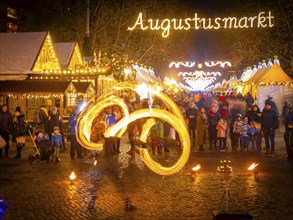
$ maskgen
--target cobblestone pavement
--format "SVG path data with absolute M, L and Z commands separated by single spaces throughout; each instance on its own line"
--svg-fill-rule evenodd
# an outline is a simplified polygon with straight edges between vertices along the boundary
M 28 142 L 24 150 L 22 159 L 4 158 L 0 160 L 0 198 L 3 198 L 8 207 L 4 212 L 3 219 L 38 219 L 42 220 L 51 219 L 201 219 L 212 219 L 212 211 L 217 210 L 224 191 L 228 187 L 234 204 L 234 209 L 250 211 L 254 218 L 260 220 L 293 219 L 293 163 L 286 162 L 285 146 L 282 137 L 277 137 L 277 150 L 275 158 L 260 157 L 238 152 L 215 152 L 207 150 L 203 152 L 198 152 L 198 148 L 193 148 L 187 165 L 180 173 L 169 176 L 160 176 L 147 169 L 137 153 L 133 159 L 126 152 L 130 149 L 125 137 L 122 141 L 122 153 L 109 159 L 99 155 L 97 166 L 93 165 L 93 159 L 80 159 L 70 160 L 68 151 L 61 154 L 62 161 L 58 163 L 35 162 L 31 165 L 26 159 L 29 153 L 34 152 L 32 143 Z M 167 165 L 177 160 L 180 150 L 173 146 L 169 154 L 154 155 L 155 159 Z M 233 171 L 230 175 L 217 173 L 216 169 L 219 161 L 224 159 L 231 160 Z M 247 168 L 253 162 L 258 162 L 259 180 L 255 180 L 253 176 L 248 173 Z M 125 200 L 128 196 L 136 207 L 136 211 L 124 211 Z M 190 175 L 190 169 L 197 164 L 202 166 L 194 180 Z M 77 178 L 73 185 L 70 184 L 69 177 L 71 171 L 75 171 Z M 11 151 L 9 157 L 13 157 L 15 152 Z

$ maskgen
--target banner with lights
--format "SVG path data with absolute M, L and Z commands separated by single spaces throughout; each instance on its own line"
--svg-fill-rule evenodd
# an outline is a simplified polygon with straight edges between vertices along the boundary
M 132 27 L 127 27 L 130 31 L 138 29 L 143 30 L 153 30 L 157 31 L 161 30 L 164 38 L 168 37 L 171 29 L 174 30 L 206 29 L 209 30 L 213 29 L 215 30 L 223 28 L 225 29 L 250 28 L 258 28 L 273 27 L 274 25 L 273 21 L 274 17 L 270 10 L 268 13 L 264 12 L 259 12 L 256 16 L 238 18 L 234 17 L 228 17 L 220 18 L 222 17 L 210 18 L 200 18 L 196 12 L 193 17 L 191 17 L 176 19 L 177 18 L 169 19 L 167 18 L 162 20 L 156 19 L 144 19 L 144 13 L 140 12 L 135 23 Z
M 177 76 L 182 77 L 182 78 L 186 84 L 196 91 L 200 91 L 204 90 L 217 80 L 217 76 L 221 76 L 224 68 L 232 66 L 230 62 L 228 61 L 206 61 L 202 63 L 198 63 L 198 64 L 194 61 L 188 61 L 186 62 L 171 62 L 169 66 L 169 68 L 174 68 L 182 71 L 177 72 Z M 193 70 L 189 71 L 190 68 L 193 68 Z

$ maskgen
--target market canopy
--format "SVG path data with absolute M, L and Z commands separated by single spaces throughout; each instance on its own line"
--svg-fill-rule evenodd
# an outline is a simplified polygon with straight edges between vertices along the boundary
M 262 76 L 259 80 L 259 82 L 267 83 L 276 82 L 293 82 L 293 81 L 283 70 L 279 65 L 280 64 L 274 63 L 274 65 L 267 71 L 266 71 L 265 75 Z
M 250 83 L 254 82 L 255 83 L 259 82 L 259 79 L 262 78 L 271 67 L 265 68 L 266 67 L 262 67 L 256 71 L 249 80 L 246 81 L 246 83 Z

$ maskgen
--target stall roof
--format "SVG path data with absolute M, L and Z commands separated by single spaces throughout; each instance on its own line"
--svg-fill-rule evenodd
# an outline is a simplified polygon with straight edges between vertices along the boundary
M 259 79 L 265 75 L 265 73 L 272 67 L 268 67 L 268 68 L 263 67 L 259 69 L 244 83 L 258 82 Z
M 56 51 L 57 56 L 60 63 L 62 69 L 67 69 L 68 67 L 74 52 L 74 47 L 75 49 L 76 43 L 74 42 L 71 42 L 67 43 L 54 43 L 54 47 Z
M 49 32 L 20 32 L 18 33 L 0 33 L 0 73 L 9 74 L 25 74 L 31 72 L 40 51 L 48 33 Z
M 70 81 L 40 81 L 26 80 L 24 81 L 4 81 L 0 83 L 0 94 L 4 94 L 11 93 L 13 94 L 18 93 L 24 93 L 22 94 L 29 93 L 64 93 L 71 83 Z
M 77 92 L 80 93 L 86 93 L 88 89 L 92 84 L 91 82 L 73 82 L 74 87 L 75 87 Z
M 293 82 L 293 81 L 283 70 L 279 65 L 280 64 L 274 63 L 273 67 L 268 70 L 264 76 L 261 76 L 263 77 L 259 79 L 259 82 L 263 82 L 267 83 L 274 82 Z

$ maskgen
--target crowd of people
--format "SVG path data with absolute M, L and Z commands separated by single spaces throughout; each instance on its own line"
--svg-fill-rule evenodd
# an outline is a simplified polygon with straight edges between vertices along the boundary
M 264 146 L 266 156 L 274 157 L 275 153 L 275 134 L 280 125 L 278 108 L 272 97 L 268 97 L 262 110 L 255 104 L 255 100 L 249 93 L 244 96 L 240 93 L 237 94 L 233 93 L 222 94 L 216 93 L 193 93 L 187 94 L 183 93 L 172 98 L 181 112 L 187 126 L 192 147 L 196 148 L 200 151 L 210 150 L 225 151 L 230 148 L 234 151 L 248 152 L 257 155 L 262 155 L 262 149 Z M 43 138 L 49 138 L 53 151 L 50 161 L 61 161 L 59 154 L 60 150 L 66 151 L 66 147 L 64 137 L 62 118 L 55 106 L 48 109 L 42 105 L 34 116 L 34 121 L 42 131 L 35 134 L 34 139 L 37 143 Z M 12 115 L 9 113 L 7 105 L 3 104 L 1 108 L 0 115 L 0 135 L 6 143 L 4 147 L 0 149 L 0 156 L 2 157 L 3 149 L 7 158 L 9 151 L 9 134 L 12 134 L 12 143 L 16 145 L 17 153 L 16 158 L 21 158 L 21 150 L 26 142 L 23 141 L 24 131 L 24 114 L 18 106 Z M 115 124 L 124 116 L 119 106 L 108 106 L 103 113 L 97 116 L 92 124 L 92 131 L 90 139 L 93 142 L 103 141 L 105 154 L 107 156 L 120 153 L 120 138 L 114 137 L 104 137 L 105 129 Z M 168 153 L 170 140 L 173 139 L 179 149 L 181 145 L 179 135 L 171 125 L 157 118 L 156 123 L 152 128 L 150 132 L 150 137 L 147 143 L 138 142 L 143 147 L 149 146 L 153 154 L 161 154 L 164 152 Z M 68 121 L 68 125 L 70 132 L 70 155 L 71 159 L 84 157 L 86 152 L 78 142 L 76 136 L 76 125 L 78 117 L 80 113 L 79 104 L 71 113 Z M 284 136 L 289 160 L 293 160 L 292 134 L 293 132 L 293 112 L 292 107 L 286 102 L 282 112 L 285 128 L 285 134 Z M 130 113 L 137 110 L 145 108 L 160 108 L 168 111 L 167 106 L 159 100 L 155 99 L 151 104 L 148 99 L 140 100 L 137 98 L 132 100 L 125 95 L 124 100 L 128 107 Z M 147 119 L 141 118 L 129 124 L 127 128 L 128 137 L 131 148 L 128 153 L 133 156 L 136 151 L 137 138 L 142 132 L 143 126 Z M 98 151 L 91 151 L 90 155 L 94 157 L 101 153 Z

